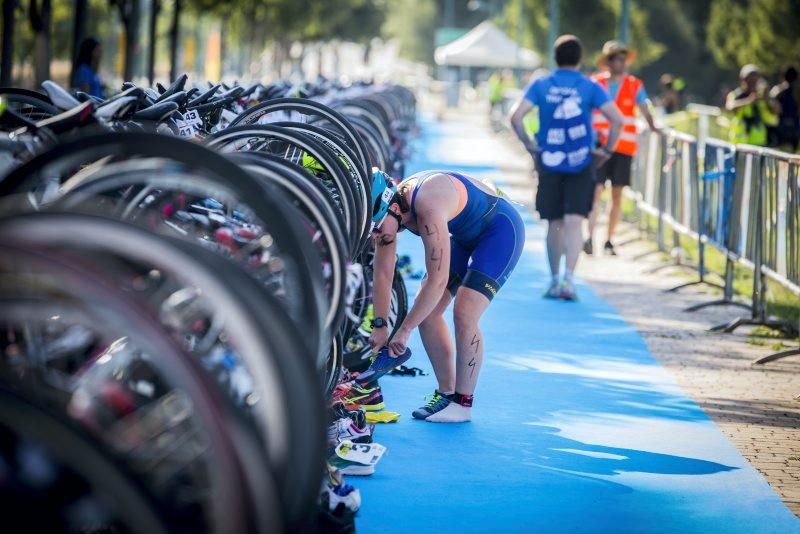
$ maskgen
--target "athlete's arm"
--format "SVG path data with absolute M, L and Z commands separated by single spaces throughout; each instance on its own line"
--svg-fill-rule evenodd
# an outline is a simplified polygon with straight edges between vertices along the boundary
M 528 136 L 524 126 L 523 119 L 534 107 L 533 103 L 523 97 L 513 108 L 509 117 L 513 130 L 528 152 L 533 155 L 538 149 L 534 140 Z
M 389 242 L 379 237 L 375 238 L 375 256 L 373 262 L 373 308 L 375 317 L 388 318 L 391 296 L 391 290 L 395 268 L 397 244 L 396 236 Z M 369 340 L 374 352 L 385 346 L 391 333 L 388 328 L 374 328 Z
M 433 311 L 446 289 L 450 264 L 450 239 L 447 224 L 450 214 L 457 208 L 458 200 L 457 193 L 448 176 L 442 174 L 437 176 L 431 176 L 421 188 L 416 200 L 416 215 L 418 232 L 423 241 L 425 252 L 426 276 L 421 285 L 412 307 L 399 330 L 395 334 L 389 346 L 391 355 L 400 354 L 404 351 L 411 332 Z
M 447 228 L 447 218 L 443 209 L 433 209 L 421 212 L 418 202 L 417 217 L 419 231 L 425 250 L 426 276 L 422 283 L 418 294 L 408 315 L 404 320 L 402 328 L 410 331 L 417 327 L 433 310 L 441 299 L 446 287 L 449 275 L 450 259 L 450 249 L 449 234 Z

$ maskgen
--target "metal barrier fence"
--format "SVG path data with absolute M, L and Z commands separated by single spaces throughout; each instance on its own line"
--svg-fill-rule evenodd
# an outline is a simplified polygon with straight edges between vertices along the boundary
M 767 325 L 791 334 L 800 330 L 800 326 L 790 325 L 786 320 L 771 318 L 767 312 L 768 280 L 800 296 L 800 156 L 748 145 L 735 145 L 709 138 L 700 143 L 693 136 L 669 130 L 657 133 L 646 131 L 639 134 L 639 149 L 634 159 L 632 182 L 632 193 L 639 216 L 639 230 L 649 234 L 654 233 L 658 252 L 670 252 L 678 265 L 684 265 L 681 239 L 690 239 L 698 247 L 697 280 L 668 289 L 674 291 L 693 284 L 706 284 L 723 289 L 722 299 L 691 306 L 687 311 L 694 311 L 708 306 L 733 305 L 748 308 L 751 314 L 711 329 L 730 332 L 742 325 Z M 734 299 L 734 272 L 737 265 L 751 269 L 754 275 L 749 304 Z M 725 268 L 721 285 L 707 279 L 706 246 L 712 247 L 725 256 Z M 764 363 L 788 356 L 800 354 L 800 349 L 793 349 L 762 358 L 755 363 Z M 650 228 L 650 218 L 645 215 L 656 217 L 656 229 Z M 672 242 L 667 246 L 667 229 L 671 230 Z

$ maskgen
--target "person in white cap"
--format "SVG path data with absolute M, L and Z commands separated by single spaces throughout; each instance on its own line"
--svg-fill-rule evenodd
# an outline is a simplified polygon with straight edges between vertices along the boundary
M 584 253 L 593 254 L 592 240 L 599 212 L 600 198 L 607 181 L 611 181 L 611 208 L 608 221 L 607 239 L 603 250 L 610 255 L 617 255 L 612 242 L 616 228 L 621 218 L 622 193 L 625 187 L 630 185 L 632 160 L 637 150 L 637 135 L 636 118 L 637 112 L 644 118 L 651 130 L 658 131 L 649 109 L 650 103 L 643 82 L 626 71 L 628 65 L 632 64 L 635 54 L 621 42 L 613 40 L 605 43 L 602 50 L 602 55 L 598 65 L 604 71 L 592 78 L 608 91 L 611 98 L 616 104 L 623 116 L 623 129 L 610 157 L 596 173 L 596 184 L 593 208 L 588 220 L 589 237 L 584 243 Z M 608 136 L 609 126 L 608 120 L 600 113 L 594 112 L 593 127 L 600 143 L 605 143 Z
M 760 146 L 766 146 L 768 141 L 767 127 L 778 125 L 778 118 L 773 111 L 766 97 L 766 85 L 761 76 L 759 68 L 753 64 L 746 64 L 739 71 L 740 87 L 730 92 L 726 100 L 726 109 L 733 114 L 729 132 L 729 140 L 734 143 L 743 143 Z

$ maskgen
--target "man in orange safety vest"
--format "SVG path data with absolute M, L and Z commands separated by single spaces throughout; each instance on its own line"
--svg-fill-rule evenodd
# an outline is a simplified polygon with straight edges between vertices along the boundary
M 621 217 L 621 200 L 624 187 L 630 185 L 632 159 L 637 149 L 637 133 L 635 117 L 637 107 L 652 131 L 658 131 L 648 107 L 649 101 L 642 81 L 626 72 L 626 67 L 633 61 L 634 55 L 624 44 L 612 40 L 604 44 L 598 66 L 606 70 L 592 78 L 605 88 L 623 115 L 623 128 L 612 155 L 606 163 L 597 170 L 594 204 L 589 220 L 589 237 L 584 244 L 584 252 L 591 255 L 593 251 L 592 239 L 597 220 L 599 208 L 599 199 L 604 189 L 607 179 L 612 184 L 612 203 L 608 224 L 608 233 L 604 248 L 605 252 L 616 255 L 612 240 L 615 229 Z M 594 112 L 593 125 L 599 144 L 605 145 L 609 130 L 609 123 L 603 115 Z

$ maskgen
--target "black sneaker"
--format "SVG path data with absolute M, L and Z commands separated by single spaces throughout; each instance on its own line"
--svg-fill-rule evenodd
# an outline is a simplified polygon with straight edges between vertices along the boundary
M 449 405 L 452 395 L 445 395 L 436 390 L 427 403 L 423 406 L 411 413 L 414 418 L 423 420 L 432 415 L 442 410 Z
M 588 255 L 592 255 L 593 253 L 593 244 L 591 238 L 585 241 L 583 245 L 583 252 Z
M 609 255 L 616 256 L 617 254 L 613 245 L 610 241 L 606 241 L 605 245 L 604 246 L 604 252 Z

